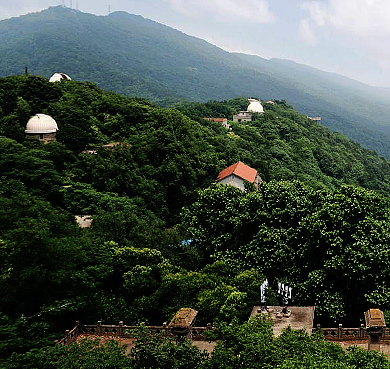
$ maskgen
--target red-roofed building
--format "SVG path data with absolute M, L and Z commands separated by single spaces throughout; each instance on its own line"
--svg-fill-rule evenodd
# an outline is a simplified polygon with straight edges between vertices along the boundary
M 240 161 L 221 171 L 218 176 L 216 182 L 219 184 L 229 184 L 242 190 L 244 190 L 244 185 L 245 181 L 252 183 L 254 183 L 256 187 L 262 180 L 258 174 L 257 170 L 254 169 L 246 165 Z
M 227 118 L 221 118 L 215 117 L 217 118 L 211 117 L 204 117 L 203 119 L 207 120 L 208 121 L 220 123 L 223 126 L 228 129 L 231 129 L 230 123 L 229 125 L 228 122 Z

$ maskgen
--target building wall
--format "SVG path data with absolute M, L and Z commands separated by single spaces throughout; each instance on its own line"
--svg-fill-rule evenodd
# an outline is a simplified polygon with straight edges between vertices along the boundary
M 262 181 L 261 177 L 258 175 L 257 174 L 254 182 L 256 188 L 258 187 L 259 183 L 263 182 Z
M 229 176 L 224 178 L 218 182 L 218 184 L 231 185 L 244 191 L 244 180 L 243 180 L 235 175 L 233 174 Z
M 55 140 L 56 140 L 56 133 L 48 133 L 40 134 L 36 133 L 38 134 L 27 134 L 26 136 L 30 138 L 35 138 L 45 143 Z
M 252 114 L 247 112 L 240 112 L 239 114 L 233 115 L 233 122 L 241 122 L 243 121 L 247 122 L 252 120 Z

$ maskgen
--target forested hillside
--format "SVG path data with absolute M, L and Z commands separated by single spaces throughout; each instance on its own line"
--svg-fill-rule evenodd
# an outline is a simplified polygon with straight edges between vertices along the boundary
M 311 116 L 322 116 L 324 125 L 347 136 L 390 159 L 390 135 L 389 116 L 390 96 L 388 90 L 371 87 L 346 78 L 288 61 L 273 59 L 269 60 L 254 56 L 227 52 L 198 38 L 192 37 L 164 25 L 124 12 L 115 12 L 105 16 L 97 16 L 58 6 L 24 16 L 0 21 L 0 76 L 23 73 L 27 64 L 30 73 L 49 78 L 54 71 L 67 73 L 76 80 L 93 81 L 100 87 L 130 96 L 144 97 L 166 107 L 181 100 L 199 101 L 232 99 L 238 96 L 258 96 L 263 99 L 284 99 L 302 113 Z
M 259 288 L 267 276 L 272 284 L 281 281 L 294 287 L 293 305 L 317 305 L 319 321 L 345 322 L 357 325 L 364 311 L 371 306 L 390 311 L 390 258 L 388 247 L 390 234 L 389 163 L 378 155 L 310 120 L 283 101 L 264 105 L 265 113 L 246 124 L 232 123 L 232 130 L 202 118 L 216 116 L 230 116 L 247 106 L 247 100 L 239 97 L 230 100 L 201 103 L 182 102 L 174 108 L 161 108 L 143 99 L 129 97 L 101 90 L 94 83 L 69 81 L 50 83 L 45 78 L 25 75 L 0 78 L 0 328 L 0 362 L 9 367 L 31 367 L 47 360 L 66 366 L 65 352 L 60 347 L 51 351 L 34 351 L 25 356 L 27 350 L 49 346 L 78 320 L 86 323 L 102 321 L 112 325 L 121 320 L 128 324 L 159 324 L 170 319 L 180 307 L 192 307 L 199 311 L 197 324 L 218 323 L 221 345 L 211 363 L 194 353 L 188 356 L 205 367 L 222 367 L 249 348 L 245 342 L 230 356 L 240 330 L 251 330 L 253 339 L 269 337 L 272 356 L 263 366 L 293 365 L 277 353 L 285 340 L 273 341 L 269 328 L 262 320 L 245 323 L 253 306 L 259 303 Z M 264 182 L 256 189 L 250 187 L 246 193 L 228 186 L 214 186 L 219 171 L 239 160 L 258 170 Z M 51 114 L 59 126 L 57 141 L 43 144 L 37 140 L 25 138 L 24 130 L 29 117 L 37 113 Z M 327 357 L 328 348 L 320 338 L 301 337 L 306 343 L 301 354 L 312 361 L 309 347 L 317 347 L 318 357 Z M 168 356 L 179 347 L 143 342 L 156 355 Z M 345 363 L 365 354 L 353 352 L 349 356 L 333 348 L 332 360 Z M 92 228 L 78 228 L 74 215 L 90 215 L 93 219 Z M 269 305 L 280 303 L 272 287 L 267 297 Z M 139 364 L 125 362 L 122 367 L 143 367 L 141 346 Z M 286 341 L 298 339 L 296 333 L 286 332 Z M 266 346 L 256 348 L 258 355 L 265 355 Z M 107 149 L 101 145 L 116 141 L 116 146 Z M 366 360 L 383 360 L 376 356 Z M 185 345 L 181 352 L 191 349 Z

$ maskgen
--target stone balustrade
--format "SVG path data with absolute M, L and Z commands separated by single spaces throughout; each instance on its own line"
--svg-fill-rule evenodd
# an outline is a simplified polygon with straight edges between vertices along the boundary
M 68 345 L 81 336 L 111 337 L 114 338 L 133 338 L 133 330 L 139 328 L 139 326 L 130 326 L 124 325 L 122 321 L 117 325 L 105 325 L 99 322 L 95 325 L 82 325 L 77 321 L 75 326 L 71 331 L 67 330 L 63 339 L 62 339 L 57 343 L 63 345 Z M 367 330 L 363 324 L 358 328 L 344 328 L 341 324 L 336 328 L 324 328 L 319 325 L 315 328 L 311 329 L 313 333 L 319 331 L 323 333 L 326 340 L 333 341 L 360 341 L 363 343 L 368 340 Z M 209 324 L 207 327 L 193 327 L 191 336 L 193 341 L 205 341 L 205 331 L 216 329 Z M 149 326 L 147 327 L 153 334 L 160 334 L 173 337 L 170 327 L 165 323 L 161 326 Z M 385 328 L 381 337 L 380 337 L 382 341 L 390 341 L 390 328 Z
M 366 328 L 363 323 L 359 328 L 344 328 L 341 324 L 336 328 L 324 328 L 319 325 L 312 330 L 313 333 L 320 330 L 322 331 L 326 339 L 332 341 L 364 341 L 368 340 L 368 336 Z M 390 328 L 385 328 L 381 337 L 381 340 L 390 340 Z
M 64 345 L 68 345 L 71 343 L 79 336 L 78 331 L 78 322 L 75 323 L 77 323 L 75 327 L 71 330 L 67 330 L 66 329 L 64 338 L 59 341 L 58 344 Z
M 79 337 L 82 336 L 108 337 L 115 338 L 134 338 L 132 331 L 140 327 L 138 326 L 130 326 L 124 325 L 122 321 L 117 325 L 105 325 L 100 321 L 95 325 L 81 325 L 78 320 L 75 327 L 71 330 L 65 331 L 65 336 L 56 344 L 65 345 L 69 345 Z M 192 327 L 192 340 L 197 341 L 202 341 L 206 339 L 204 335 L 207 330 L 216 329 L 210 325 L 206 327 Z M 165 323 L 161 326 L 146 326 L 153 334 L 160 334 L 174 337 L 171 331 L 171 328 Z

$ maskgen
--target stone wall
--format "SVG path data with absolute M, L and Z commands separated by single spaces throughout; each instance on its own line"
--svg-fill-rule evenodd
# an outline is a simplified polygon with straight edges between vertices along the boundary
M 93 337 L 116 338 L 123 338 L 132 339 L 133 337 L 132 331 L 140 327 L 138 326 L 130 326 L 124 325 L 122 321 L 117 325 L 103 325 L 100 321 L 95 325 L 81 325 L 77 320 L 75 328 L 65 331 L 65 336 L 56 344 L 67 345 L 77 340 L 80 336 L 84 337 L 89 336 Z M 205 341 L 205 332 L 208 330 L 216 329 L 210 325 L 206 327 L 191 327 L 191 336 L 193 341 Z M 171 327 L 164 323 L 162 326 L 146 326 L 153 333 L 172 337 L 176 336 L 172 332 Z

